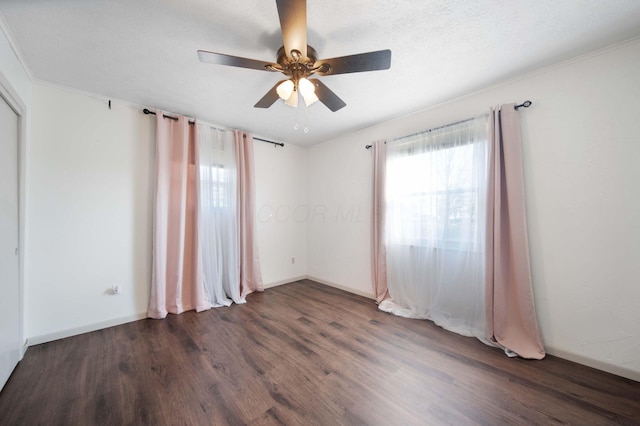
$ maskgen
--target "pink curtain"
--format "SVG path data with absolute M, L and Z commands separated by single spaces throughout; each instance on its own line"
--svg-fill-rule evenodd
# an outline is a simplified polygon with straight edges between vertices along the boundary
M 158 110 L 156 130 L 156 179 L 153 242 L 153 260 L 151 294 L 147 313 L 150 318 L 164 318 L 169 313 L 177 314 L 193 309 L 200 311 L 212 308 L 206 296 L 202 266 L 198 264 L 198 178 L 197 174 L 198 154 L 198 125 L 189 125 L 187 117 L 180 117 L 176 120 L 167 118 Z M 234 130 L 234 143 L 238 174 L 238 214 L 240 278 L 239 282 L 241 298 L 254 291 L 264 291 L 256 242 L 255 209 L 255 189 L 253 143 L 252 135 Z
M 489 170 L 489 186 L 487 223 L 486 313 L 487 323 L 487 337 L 494 342 L 524 358 L 542 359 L 545 355 L 537 322 L 534 306 L 528 247 L 525 207 L 521 141 L 520 118 L 512 103 L 491 111 L 491 123 Z
M 384 197 L 385 183 L 386 157 L 386 148 L 385 141 L 376 141 L 371 146 L 373 161 L 373 182 L 372 205 L 372 232 L 371 236 L 372 240 L 372 275 L 373 289 L 377 304 L 389 297 L 387 282 L 386 254 L 384 237 L 385 207 Z
M 238 165 L 238 219 L 240 258 L 240 277 L 241 297 L 245 297 L 246 295 L 255 291 L 264 291 L 256 241 L 255 206 L 255 188 L 253 142 L 253 138 L 251 134 L 236 130 L 234 133 L 237 167 Z
M 212 307 L 206 300 L 202 280 L 198 279 L 197 250 L 197 236 L 196 163 L 195 142 L 197 138 L 197 126 L 190 126 L 186 117 L 180 117 L 176 120 L 164 118 L 163 113 L 158 110 L 156 124 L 156 181 L 154 217 L 151 294 L 147 313 L 150 318 L 164 318 L 169 313 L 175 314 L 194 309 L 201 311 Z

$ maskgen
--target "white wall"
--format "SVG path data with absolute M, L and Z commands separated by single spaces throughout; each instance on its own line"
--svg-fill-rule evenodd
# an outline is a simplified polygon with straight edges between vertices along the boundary
M 306 223 L 308 211 L 307 188 L 307 149 L 289 144 L 279 147 L 256 140 L 254 144 L 256 183 L 256 197 L 258 244 L 263 280 L 266 287 L 291 282 L 305 277 L 307 269 L 307 227 Z
M 154 119 L 144 115 L 138 108 L 115 101 L 110 111 L 106 99 L 92 97 L 34 83 L 28 205 L 29 213 L 29 282 L 27 287 L 29 319 L 28 335 L 32 344 L 143 317 L 148 301 L 151 264 L 151 244 Z M 109 291 L 116 284 L 122 288 L 122 295 L 112 296 Z
M 522 111 L 525 178 L 532 268 L 537 313 L 546 347 L 550 353 L 640 380 L 640 225 L 640 199 L 637 186 L 640 181 L 640 125 L 638 103 L 640 96 L 640 40 L 562 64 L 428 110 L 394 120 L 314 146 L 309 150 L 309 182 L 310 204 L 323 206 L 330 211 L 352 208 L 370 212 L 370 153 L 363 147 L 374 140 L 405 135 L 479 114 L 495 104 L 532 100 L 533 107 Z M 371 294 L 369 233 L 370 219 L 368 213 L 365 221 L 310 221 L 309 226 L 309 276 L 359 293 Z
M 308 274 L 311 279 L 369 297 L 373 297 L 370 270 L 370 214 L 372 171 L 369 153 L 363 147 L 372 140 L 376 140 L 374 136 L 364 138 L 360 135 L 348 135 L 332 141 L 311 147 L 309 151 L 309 203 L 315 214 L 309 219 L 308 232 Z

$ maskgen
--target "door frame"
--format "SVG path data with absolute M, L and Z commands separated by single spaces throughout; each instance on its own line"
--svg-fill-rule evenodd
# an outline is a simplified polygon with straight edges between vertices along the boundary
M 25 264 L 26 242 L 26 198 L 27 138 L 27 110 L 25 104 L 1 70 L 0 71 L 0 96 L 18 116 L 18 165 L 18 205 L 19 209 L 18 214 L 18 274 L 19 296 L 19 314 L 20 318 L 19 333 L 21 343 L 20 352 L 20 360 L 23 358 L 28 346 L 25 334 L 26 325 L 25 294 Z

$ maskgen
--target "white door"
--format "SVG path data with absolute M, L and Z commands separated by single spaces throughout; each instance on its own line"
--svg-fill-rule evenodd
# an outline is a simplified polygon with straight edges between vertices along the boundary
M 20 359 L 21 335 L 21 316 L 19 278 L 18 239 L 18 116 L 0 95 L 0 388 L 1 390 Z

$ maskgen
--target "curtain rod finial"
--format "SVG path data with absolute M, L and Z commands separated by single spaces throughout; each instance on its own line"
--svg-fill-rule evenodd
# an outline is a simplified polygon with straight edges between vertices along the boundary
M 516 111 L 520 108 L 522 107 L 527 108 L 531 106 L 532 104 L 532 102 L 528 100 L 527 100 L 522 103 L 523 104 L 515 105 L 514 108 Z

